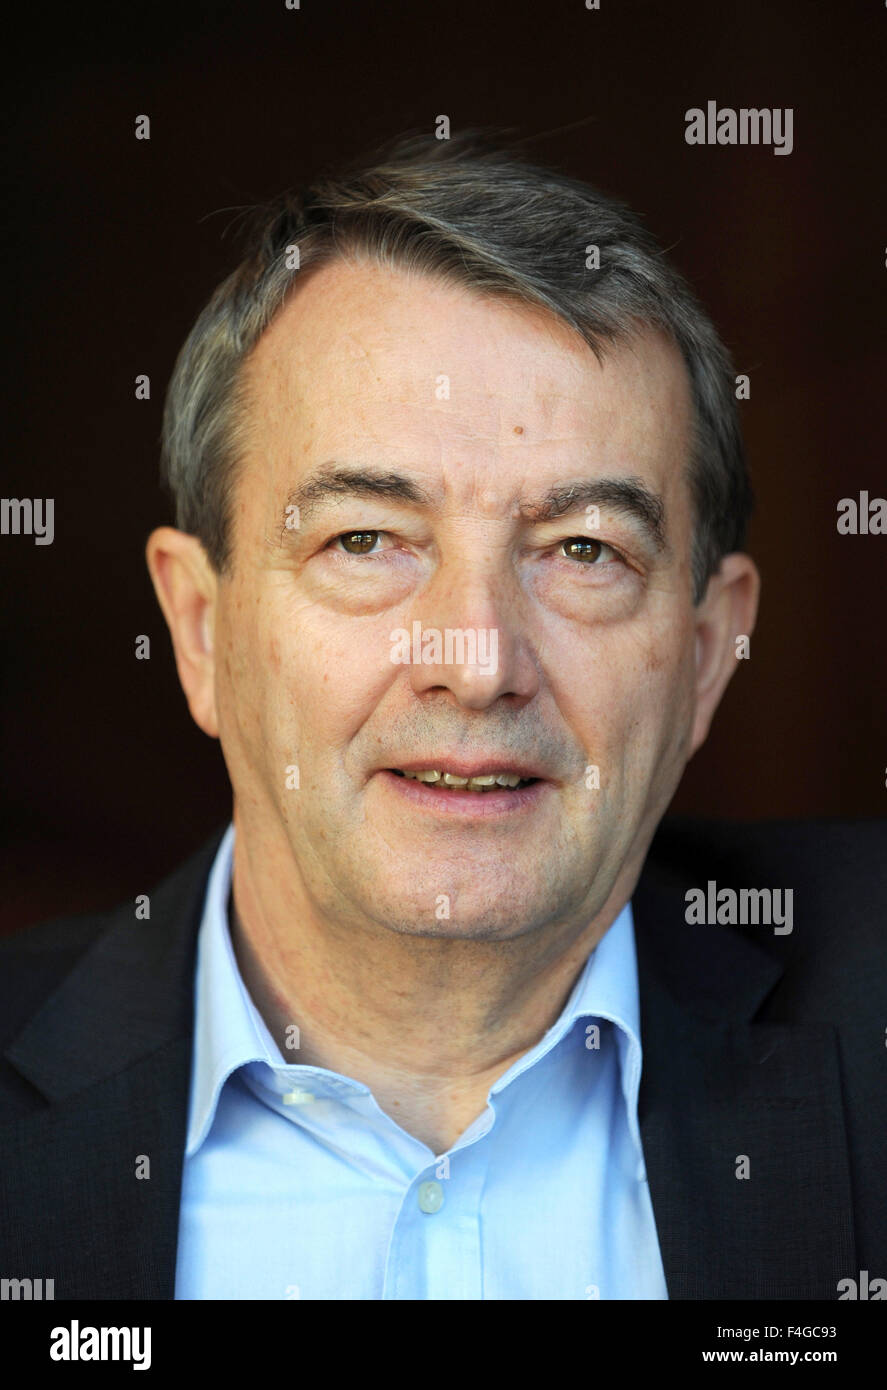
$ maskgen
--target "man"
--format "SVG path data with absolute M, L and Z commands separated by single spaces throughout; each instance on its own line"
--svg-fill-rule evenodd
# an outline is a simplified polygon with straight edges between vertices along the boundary
M 233 788 L 233 823 L 137 908 L 30 930 L 6 944 L 2 1272 L 54 1277 L 56 1297 L 391 1299 L 837 1298 L 841 1279 L 887 1272 L 887 1223 L 881 1189 L 886 1027 L 880 945 L 884 834 L 880 827 L 671 827 L 653 836 L 753 632 L 760 579 L 743 546 L 750 504 L 729 357 L 689 290 L 627 209 L 580 184 L 473 139 L 400 143 L 371 168 L 352 170 L 274 205 L 257 221 L 244 262 L 199 317 L 176 365 L 165 414 L 165 460 L 179 524 L 152 533 L 146 555 L 193 719 L 221 744 Z

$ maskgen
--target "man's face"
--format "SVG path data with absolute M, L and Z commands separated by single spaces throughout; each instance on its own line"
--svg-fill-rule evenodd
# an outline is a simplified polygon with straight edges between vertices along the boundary
M 333 263 L 310 275 L 261 339 L 246 369 L 252 394 L 251 437 L 233 497 L 233 573 L 219 583 L 214 630 L 216 718 L 234 790 L 238 829 L 277 864 L 289 864 L 307 901 L 339 922 L 374 923 L 405 934 L 504 939 L 559 921 L 590 921 L 622 881 L 633 878 L 691 751 L 694 698 L 694 616 L 689 569 L 692 518 L 686 475 L 691 406 L 686 373 L 678 351 L 656 335 L 607 351 L 603 364 L 563 323 L 545 314 L 367 263 Z M 525 789 L 476 792 L 423 784 L 395 770 L 498 771 L 513 768 L 538 779 Z M 479 660 L 472 667 L 456 644 L 447 652 L 446 631 L 476 634 Z M 439 660 L 414 662 L 392 635 L 408 633 L 410 654 L 429 652 L 430 629 L 440 636 Z M 645 492 L 662 503 L 663 537 L 637 503 Z M 633 483 L 632 503 L 619 492 L 626 479 Z M 365 483 L 353 489 L 345 476 L 359 472 Z M 587 497 L 602 495 L 597 516 Z M 606 479 L 610 493 L 588 492 Z

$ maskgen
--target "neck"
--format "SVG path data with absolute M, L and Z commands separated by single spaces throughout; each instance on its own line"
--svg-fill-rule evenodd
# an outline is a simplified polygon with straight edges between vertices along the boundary
M 435 1153 L 445 1152 L 483 1109 L 489 1088 L 519 1057 L 532 1048 L 560 1014 L 591 950 L 609 927 L 627 897 L 614 891 L 591 923 L 563 922 L 501 942 L 414 936 L 388 930 L 374 922 L 346 929 L 312 903 L 295 873 L 282 879 L 280 865 L 252 855 L 240 835 L 236 836 L 230 913 L 232 945 L 245 985 L 287 1061 L 330 1069 L 368 1086 L 381 1108 Z M 297 1025 L 298 1050 L 286 1045 Z

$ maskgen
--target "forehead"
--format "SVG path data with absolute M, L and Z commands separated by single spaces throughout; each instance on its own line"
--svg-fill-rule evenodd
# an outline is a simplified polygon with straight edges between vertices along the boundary
M 665 493 L 682 487 L 692 412 L 688 376 L 679 351 L 664 335 L 648 330 L 631 341 L 605 346 L 602 362 L 567 324 L 546 311 L 479 294 L 428 276 L 362 262 L 334 261 L 307 275 L 255 347 L 245 370 L 254 407 L 252 433 L 266 463 L 284 484 L 322 458 L 355 457 L 430 474 L 454 467 L 467 476 L 475 467 L 504 477 L 516 474 L 548 480 L 579 469 L 647 477 Z

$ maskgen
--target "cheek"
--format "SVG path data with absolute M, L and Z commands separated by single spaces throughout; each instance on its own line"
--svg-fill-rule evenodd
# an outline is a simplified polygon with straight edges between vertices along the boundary
M 276 745 L 275 727 L 287 700 L 286 695 L 289 683 L 285 668 L 288 656 L 285 633 L 266 600 L 247 591 L 230 591 L 217 631 L 216 662 L 217 701 L 220 713 L 220 731 L 224 747 L 239 746 L 250 750 L 250 762 L 261 761 L 262 750 Z
M 669 752 L 689 719 L 690 690 L 683 638 L 679 630 L 663 627 L 657 631 L 600 633 L 583 647 L 572 643 L 564 648 L 549 675 L 558 705 L 580 739 L 590 761 L 600 764 L 602 778 L 608 767 L 611 783 L 649 779 L 651 766 Z
M 659 636 L 646 652 L 645 668 L 640 678 L 638 721 L 638 737 L 646 750 L 645 771 L 654 783 L 660 780 L 672 781 L 679 777 L 689 754 L 688 745 L 694 707 L 693 628 L 679 625 Z
M 216 633 L 216 697 L 219 715 L 221 741 L 227 757 L 240 747 L 253 745 L 262 731 L 260 722 L 264 703 L 263 687 L 268 659 L 263 659 L 255 626 L 247 622 L 228 620 Z
M 238 663 L 239 680 L 265 738 L 277 747 L 289 749 L 298 743 L 301 761 L 306 765 L 328 758 L 332 763 L 374 712 L 399 668 L 391 662 L 391 617 L 332 621 L 329 613 L 307 604 L 282 603 L 275 614 L 269 602 L 256 609 L 246 660 Z

